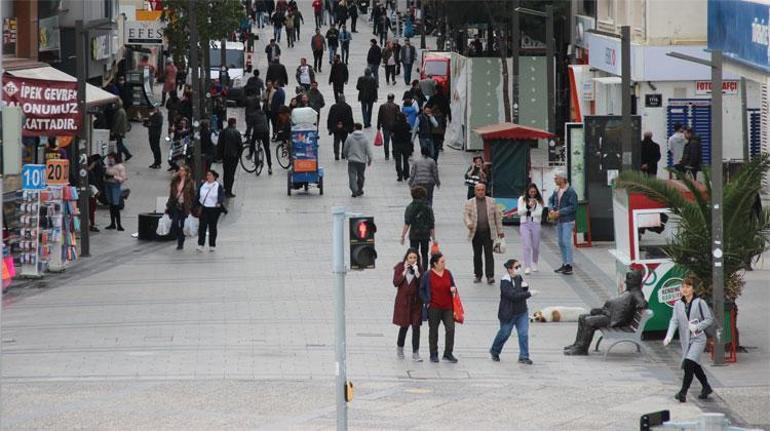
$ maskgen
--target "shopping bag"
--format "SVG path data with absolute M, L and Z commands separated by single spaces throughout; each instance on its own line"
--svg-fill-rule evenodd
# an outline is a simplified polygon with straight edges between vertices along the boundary
M 159 220 L 157 225 L 156 234 L 159 236 L 167 236 L 170 232 L 172 224 L 172 221 L 168 214 L 164 214 Z
M 464 309 L 458 292 L 455 292 L 453 299 L 453 311 L 454 321 L 460 324 L 464 324 Z
M 375 136 L 374 142 L 374 146 L 382 146 L 384 141 L 382 133 L 378 130 Z
M 506 243 L 504 238 L 497 238 L 494 243 L 493 248 L 493 253 L 502 254 L 506 253 Z
M 438 243 L 434 241 L 431 245 L 430 250 L 430 254 L 433 255 L 440 253 L 440 250 L 439 243 Z
M 199 224 L 199 218 L 189 215 L 185 220 L 183 229 L 184 235 L 190 237 L 197 236 L 198 232 Z

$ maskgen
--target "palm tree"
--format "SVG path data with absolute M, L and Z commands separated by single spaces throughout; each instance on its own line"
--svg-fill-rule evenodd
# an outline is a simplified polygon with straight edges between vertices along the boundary
M 676 264 L 686 269 L 696 280 L 696 292 L 710 303 L 712 292 L 711 205 L 710 206 L 711 181 L 708 170 L 704 170 L 705 181 L 702 185 L 676 171 L 677 178 L 690 192 L 692 199 L 688 198 L 669 182 L 634 171 L 623 172 L 616 183 L 617 187 L 642 194 L 665 205 L 677 219 L 678 227 L 676 235 L 661 249 Z M 762 182 L 770 168 L 770 155 L 765 153 L 744 165 L 725 185 L 723 199 L 723 259 L 725 279 L 725 300 L 733 303 L 741 293 L 744 283 L 743 279 L 744 271 L 750 268 L 751 260 L 770 248 L 770 209 L 758 210 L 756 203 L 762 186 Z

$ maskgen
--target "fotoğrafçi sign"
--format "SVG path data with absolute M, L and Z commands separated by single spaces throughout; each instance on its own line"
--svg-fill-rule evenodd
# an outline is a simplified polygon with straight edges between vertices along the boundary
M 770 72 L 770 4 L 744 0 L 739 1 L 717 0 L 708 0 L 708 49 L 721 49 L 726 57 L 758 69 Z
M 25 117 L 22 135 L 26 137 L 39 136 L 72 136 L 78 133 L 81 122 L 81 116 L 78 109 L 77 92 L 77 82 L 50 81 L 15 77 L 5 74 L 3 78 L 2 98 L 10 106 L 20 106 Z

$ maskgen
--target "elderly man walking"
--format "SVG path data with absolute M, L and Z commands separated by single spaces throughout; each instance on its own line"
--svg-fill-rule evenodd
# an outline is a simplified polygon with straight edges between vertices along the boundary
M 367 166 L 371 166 L 373 157 L 369 143 L 362 130 L 363 126 L 359 123 L 355 123 L 353 133 L 347 139 L 344 145 L 344 155 L 348 162 L 349 185 L 352 193 L 353 198 L 360 196 L 364 194 L 363 189 L 365 178 L 365 170 Z
M 474 272 L 475 278 L 473 283 L 481 283 L 482 269 L 487 278 L 487 284 L 495 284 L 494 275 L 493 238 L 503 238 L 502 213 L 493 198 L 486 196 L 486 185 L 482 183 L 477 183 L 474 189 L 475 196 L 466 202 L 464 212 L 464 221 L 469 232 L 468 239 L 472 241 Z M 484 255 L 484 268 L 482 268 L 482 251 Z

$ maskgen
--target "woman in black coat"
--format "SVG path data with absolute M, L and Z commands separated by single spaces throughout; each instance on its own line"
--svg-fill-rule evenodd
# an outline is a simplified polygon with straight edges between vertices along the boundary
M 493 342 L 490 352 L 493 361 L 500 361 L 500 354 L 504 345 L 510 336 L 514 325 L 517 331 L 519 347 L 519 357 L 518 362 L 523 364 L 532 365 L 533 362 L 529 359 L 528 332 L 529 319 L 526 300 L 532 296 L 528 285 L 521 276 L 521 265 L 516 259 L 509 259 L 504 265 L 508 273 L 501 280 L 501 297 L 499 306 L 498 317 L 500 321 L 500 328 Z

